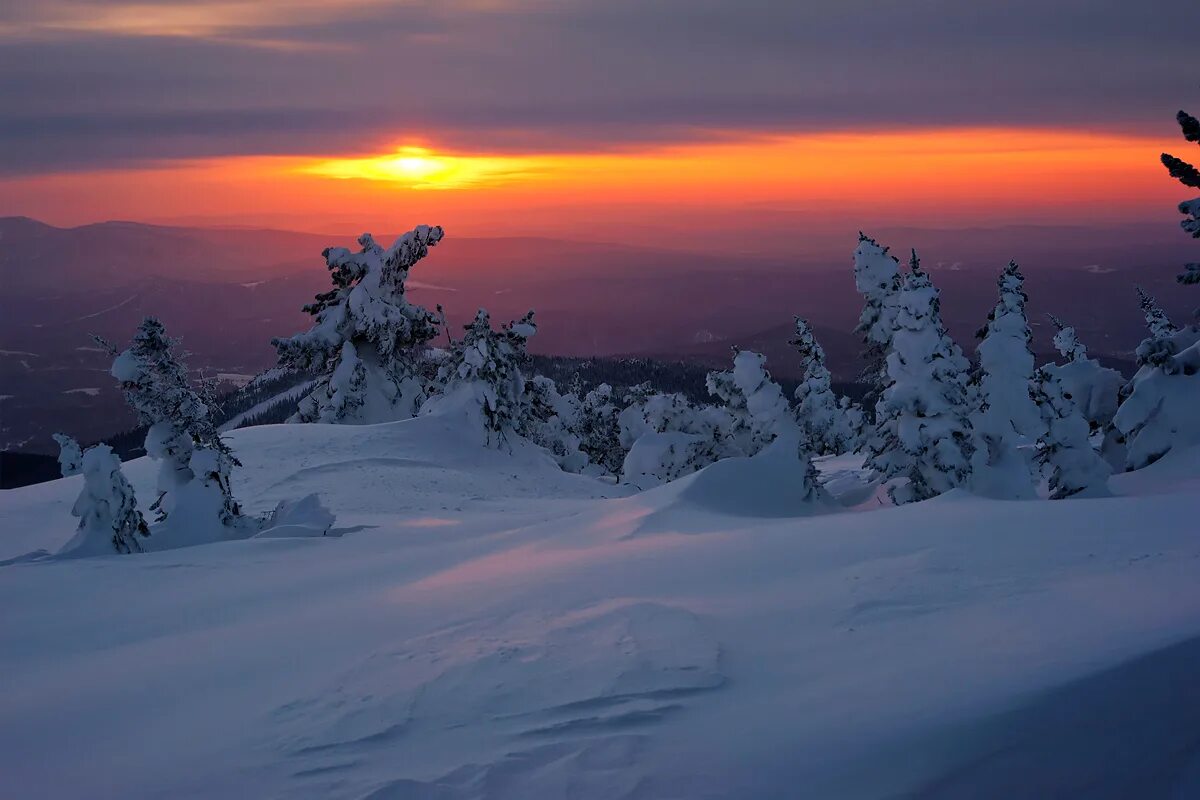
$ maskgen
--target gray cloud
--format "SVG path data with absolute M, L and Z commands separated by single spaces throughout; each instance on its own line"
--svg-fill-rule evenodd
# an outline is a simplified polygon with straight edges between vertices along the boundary
M 366 151 L 409 136 L 432 137 L 445 146 L 492 151 L 591 150 L 710 136 L 719 131 L 794 131 L 974 124 L 1037 125 L 1160 133 L 1169 138 L 1174 108 L 1200 100 L 1194 32 L 1200 25 L 1200 6 L 1161 0 L 1052 0 L 965 3 L 958 0 L 771 2 L 767 0 L 596 0 L 592 2 L 517 2 L 509 6 L 464 2 L 355 5 L 327 17 L 276 10 L 202 36 L 165 36 L 44 28 L 0 11 L 0 94 L 0 171 L 8 174 L 138 163 L 146 159 L 244 154 Z

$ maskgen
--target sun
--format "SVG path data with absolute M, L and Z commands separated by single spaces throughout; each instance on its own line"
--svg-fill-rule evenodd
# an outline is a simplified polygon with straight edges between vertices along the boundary
M 503 157 L 438 154 L 424 147 L 404 146 L 389 155 L 360 158 L 349 158 L 325 160 L 302 167 L 301 172 L 337 179 L 351 179 L 392 182 L 413 189 L 450 189 L 483 184 L 493 184 L 505 182 L 527 172 L 530 167 L 527 159 Z

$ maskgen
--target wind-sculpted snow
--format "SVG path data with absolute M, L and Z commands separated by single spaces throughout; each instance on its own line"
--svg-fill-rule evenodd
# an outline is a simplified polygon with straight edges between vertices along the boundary
M 233 472 L 249 514 L 263 514 L 284 500 L 317 492 L 328 512 L 300 503 L 280 519 L 313 532 L 335 517 L 330 534 L 245 539 L 168 551 L 51 561 L 24 558 L 29 551 L 58 549 L 72 534 L 71 508 L 83 475 L 0 494 L 0 743 L 0 774 L 6 797 L 334 798 L 504 800 L 911 796 L 950 776 L 995 775 L 988 742 L 1008 743 L 1055 708 L 1030 699 L 1200 634 L 1200 542 L 1193 525 L 1200 499 L 1200 451 L 1175 449 L 1145 470 L 1112 476 L 1113 498 L 1007 502 L 978 499 L 961 489 L 899 508 L 879 504 L 853 457 L 817 460 L 832 499 L 817 512 L 790 506 L 788 476 L 760 473 L 766 457 L 722 461 L 692 476 L 642 493 L 563 470 L 541 450 L 486 448 L 441 417 L 432 416 L 376 426 L 286 425 L 236 430 L 228 436 L 244 465 Z M 1163 670 L 1122 672 L 1118 690 L 1134 709 L 1138 698 L 1190 697 L 1177 683 L 1196 673 L 1195 648 L 1165 651 Z M 1073 770 L 1106 761 L 1082 757 L 1113 738 L 1084 726 L 1072 743 Z M 155 464 L 142 458 L 124 465 L 138 495 L 155 485 Z M 1043 770 L 1046 761 L 1017 741 L 1024 765 Z M 1143 719 L 1138 740 L 1168 742 Z M 1167 722 L 1182 725 L 1190 719 L 1182 707 Z M 993 728 L 1012 711 L 1012 731 Z
M 619 600 L 561 615 L 530 612 L 447 627 L 374 654 L 318 688 L 313 695 L 284 703 L 270 716 L 281 736 L 272 744 L 288 764 L 298 785 L 319 784 L 330 774 L 354 764 L 391 759 L 408 768 L 384 783 L 394 789 L 468 789 L 463 773 L 429 776 L 429 766 L 411 758 L 409 749 L 421 750 L 419 742 L 441 737 L 445 747 L 459 748 L 485 739 L 501 758 L 466 772 L 474 778 L 496 771 L 525 772 L 522 791 L 529 791 L 529 782 L 544 779 L 546 741 L 556 742 L 554 763 L 572 779 L 586 771 L 586 765 L 560 763 L 598 749 L 618 749 L 668 716 L 680 713 L 702 694 L 719 689 L 726 680 L 719 670 L 719 647 L 700 619 L 686 610 L 649 602 Z

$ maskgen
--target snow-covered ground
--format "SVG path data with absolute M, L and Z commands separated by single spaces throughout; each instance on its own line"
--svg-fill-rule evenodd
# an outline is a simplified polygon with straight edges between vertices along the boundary
M 0 766 L 4 795 L 15 797 L 494 798 L 1200 797 L 1200 451 L 1177 452 L 1147 469 L 1112 478 L 1115 498 L 1017 502 L 985 501 L 956 491 L 924 503 L 885 508 L 858 479 L 852 458 L 821 464 L 844 510 L 800 507 L 752 461 L 736 460 L 642 494 L 562 471 L 538 452 L 500 453 L 467 441 L 439 417 L 373 426 L 270 426 L 233 431 L 228 437 L 245 466 L 236 473 L 236 493 L 255 512 L 315 491 L 338 516 L 331 538 L 255 539 L 132 556 L 30 561 L 20 555 L 59 548 L 74 532 L 70 510 L 81 476 L 0 494 Z M 125 465 L 144 507 L 150 500 L 155 466 L 145 459 Z

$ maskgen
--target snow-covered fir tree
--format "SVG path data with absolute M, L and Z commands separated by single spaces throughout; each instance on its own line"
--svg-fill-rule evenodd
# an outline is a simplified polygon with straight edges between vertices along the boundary
M 77 474 L 82 470 L 82 451 L 78 442 L 67 434 L 56 433 L 51 436 L 60 448 L 58 459 L 61 476 L 66 477 Z
M 1200 170 L 1190 162 L 1163 152 L 1161 159 L 1171 176 L 1187 187 L 1200 189 Z M 1195 238 L 1200 239 L 1200 196 L 1179 203 L 1179 210 L 1186 218 L 1179 223 L 1183 230 Z M 1181 109 L 1177 114 L 1177 120 L 1186 141 L 1200 144 L 1200 120 Z M 1185 263 L 1184 270 L 1178 277 L 1179 283 L 1192 284 L 1200 283 L 1200 262 Z
M 889 254 L 889 248 L 880 245 L 874 240 L 860 232 L 858 244 L 853 256 L 854 276 L 857 290 L 864 300 L 864 306 L 856 329 L 863 337 L 865 343 L 863 380 L 869 385 L 865 402 L 875 402 L 886 383 L 886 358 L 891 342 L 895 312 L 893 303 L 903 285 L 898 258 Z
M 273 339 L 281 366 L 319 375 L 313 389 L 302 400 L 293 422 L 371 423 L 414 416 L 426 398 L 426 388 L 421 378 L 420 362 L 425 346 L 439 334 L 439 316 L 407 300 L 405 285 L 410 269 L 444 238 L 440 226 L 419 226 L 384 249 L 367 233 L 358 239 L 361 249 L 356 254 L 345 248 L 330 248 L 323 252 L 333 287 L 303 309 L 315 318 L 310 330 L 288 338 Z
M 795 418 L 782 389 L 771 377 L 766 368 L 766 358 L 761 354 L 750 351 L 738 351 L 735 356 L 731 375 L 733 384 L 744 399 L 745 410 L 749 417 L 750 445 L 745 454 L 749 456 L 755 455 L 779 436 L 796 428 Z
M 224 531 L 219 538 L 237 538 L 241 535 L 250 533 L 260 521 L 243 515 L 239 505 L 234 498 L 231 485 L 231 471 L 235 463 L 228 449 L 199 445 L 192 451 L 189 466 L 194 477 L 185 485 L 179 488 L 171 521 L 177 540 L 183 542 L 198 542 L 213 538 L 215 527 L 210 523 L 217 522 Z
M 186 367 L 174 351 L 174 343 L 167 335 L 164 327 L 156 318 L 148 317 L 139 327 L 129 348 L 117 355 L 113 362 L 112 371 L 140 423 L 148 426 L 145 444 L 147 455 L 161 463 L 157 485 L 158 496 L 151 509 L 159 512 L 162 520 L 175 508 L 175 493 L 192 481 L 195 476 L 191 463 L 195 449 L 202 447 L 217 451 L 233 466 L 238 463 L 211 418 L 209 405 L 190 384 Z M 228 500 L 232 507 L 237 507 L 230 496 Z
M 706 387 L 709 394 L 718 400 L 729 417 L 729 423 L 723 433 L 725 453 L 729 456 L 739 456 L 750 455 L 762 446 L 762 442 L 755 443 L 755 432 L 745 394 L 737 384 L 732 370 L 709 372 L 706 378 Z M 735 361 L 739 352 L 735 347 Z
M 1136 288 L 1139 300 L 1139 306 L 1143 314 L 1150 338 L 1157 339 L 1167 338 L 1179 330 L 1171 321 L 1164 310 L 1160 307 L 1155 299 L 1140 286 Z
M 1127 446 L 1126 468 L 1136 469 L 1150 464 L 1174 448 L 1200 444 L 1200 337 L 1200 326 L 1193 325 L 1157 336 L 1153 332 L 1137 349 L 1138 371 L 1125 389 L 1125 397 L 1114 418 L 1114 425 L 1124 434 Z M 1188 187 L 1200 189 L 1200 170 L 1186 160 L 1164 153 L 1161 159 L 1172 176 Z M 1179 209 L 1186 217 L 1180 226 L 1194 238 L 1200 238 L 1200 196 L 1180 203 Z M 1186 141 L 1200 144 L 1200 121 L 1185 112 L 1181 111 L 1176 115 Z M 1185 284 L 1200 284 L 1200 263 L 1189 263 L 1178 279 Z
M 465 412 L 472 426 L 478 428 L 486 445 L 498 447 L 515 434 L 527 407 L 526 396 L 526 381 L 522 369 L 527 360 L 527 340 L 537 332 L 531 310 L 521 320 L 503 325 L 500 331 L 492 330 L 489 313 L 481 308 L 472 322 L 466 325 L 463 338 L 454 343 L 449 355 L 439 370 L 438 382 L 442 387 L 442 394 L 431 397 L 422 408 L 422 413 L 446 413 Z
M 1066 325 L 1051 313 L 1049 318 L 1056 329 L 1053 344 L 1065 361 L 1060 364 L 1051 364 L 1044 367 L 1056 376 L 1087 421 L 1092 435 L 1101 435 L 1100 453 L 1113 470 L 1123 470 L 1126 456 L 1124 437 L 1113 423 L 1125 380 L 1118 370 L 1102 366 L 1099 361 L 1088 357 L 1086 346 L 1079 340 L 1074 328 Z
M 552 379 L 539 375 L 525 382 L 524 409 L 517 426 L 517 432 L 525 438 L 548 451 L 562 469 L 568 472 L 581 472 L 588 463 L 587 457 L 580 449 L 580 439 L 577 433 L 581 411 L 581 402 L 575 394 L 561 394 Z
M 1048 317 L 1057 330 L 1051 341 L 1058 352 L 1069 362 L 1081 361 L 1086 359 L 1087 353 L 1086 346 L 1081 343 L 1074 328 L 1066 325 L 1059 318 L 1052 314 L 1047 314 Z
M 980 495 L 1000 499 L 1031 499 L 1036 495 L 1030 460 L 1021 445 L 1037 441 L 1043 427 L 1041 414 L 1033 398 L 1034 357 L 1030 346 L 1031 334 L 1025 308 L 1024 278 L 1015 262 L 1010 262 L 998 279 L 999 298 L 979 336 L 982 340 L 978 348 L 979 368 L 973 379 L 975 409 L 970 418 L 975 439 L 971 467 L 971 488 Z
M 895 304 L 895 325 L 887 358 L 887 384 L 876 406 L 876 425 L 868 446 L 867 466 L 882 480 L 904 479 L 889 489 L 889 495 L 896 504 L 927 499 L 964 484 L 970 475 L 972 440 L 967 399 L 968 361 L 948 334 L 941 320 L 939 294 L 914 254 Z
M 837 397 L 832 389 L 832 377 L 826 365 L 824 350 L 816 339 L 810 325 L 798 315 L 795 319 L 795 333 L 789 344 L 797 350 L 803 365 L 803 376 L 794 393 L 797 402 L 796 416 L 801 429 L 802 441 L 809 451 L 817 455 L 838 455 L 857 450 L 863 434 L 863 412 L 846 397 Z
M 696 471 L 729 454 L 729 434 L 733 421 L 727 409 L 710 406 L 697 407 L 681 394 L 657 394 L 646 384 L 631 387 L 626 396 L 626 406 L 618 415 L 619 443 L 626 453 L 621 469 L 621 480 L 643 489 L 673 480 Z
M 590 463 L 599 468 L 602 474 L 619 475 L 627 450 L 621 445 L 618 418 L 621 409 L 616 404 L 612 387 L 606 383 L 601 383 L 586 394 L 582 399 L 576 425 L 576 433 L 580 441 L 579 448 L 587 457 Z
M 108 445 L 101 444 L 90 448 L 82 454 L 81 471 L 84 477 L 84 485 L 72 509 L 72 514 L 80 520 L 76 535 L 63 547 L 61 554 L 82 556 L 143 552 L 151 532 L 138 508 L 134 491 L 122 472 L 120 460 Z
M 1051 499 L 1060 499 L 1083 493 L 1091 495 L 1103 495 L 1108 493 L 1107 482 L 1111 469 L 1109 465 L 1092 446 L 1088 422 L 1053 367 L 1044 367 L 1035 374 L 1034 393 L 1045 427 L 1039 446 L 1038 459 L 1044 476 L 1048 479 Z
M 1200 326 L 1192 325 L 1161 338 L 1148 337 L 1137 349 L 1138 371 L 1125 389 L 1125 396 L 1114 416 L 1113 423 L 1124 437 L 1126 446 L 1125 469 L 1139 469 L 1155 461 L 1174 448 L 1200 444 L 1200 347 Z
M 708 374 L 708 386 L 710 393 L 723 400 L 729 421 L 716 454 L 718 458 L 758 455 L 773 448 L 773 456 L 785 459 L 792 467 L 799 466 L 800 484 L 794 488 L 807 502 L 825 498 L 816 470 L 811 461 L 812 450 L 781 387 L 771 377 L 767 369 L 765 356 L 751 351 L 735 351 L 733 370 L 726 372 Z

